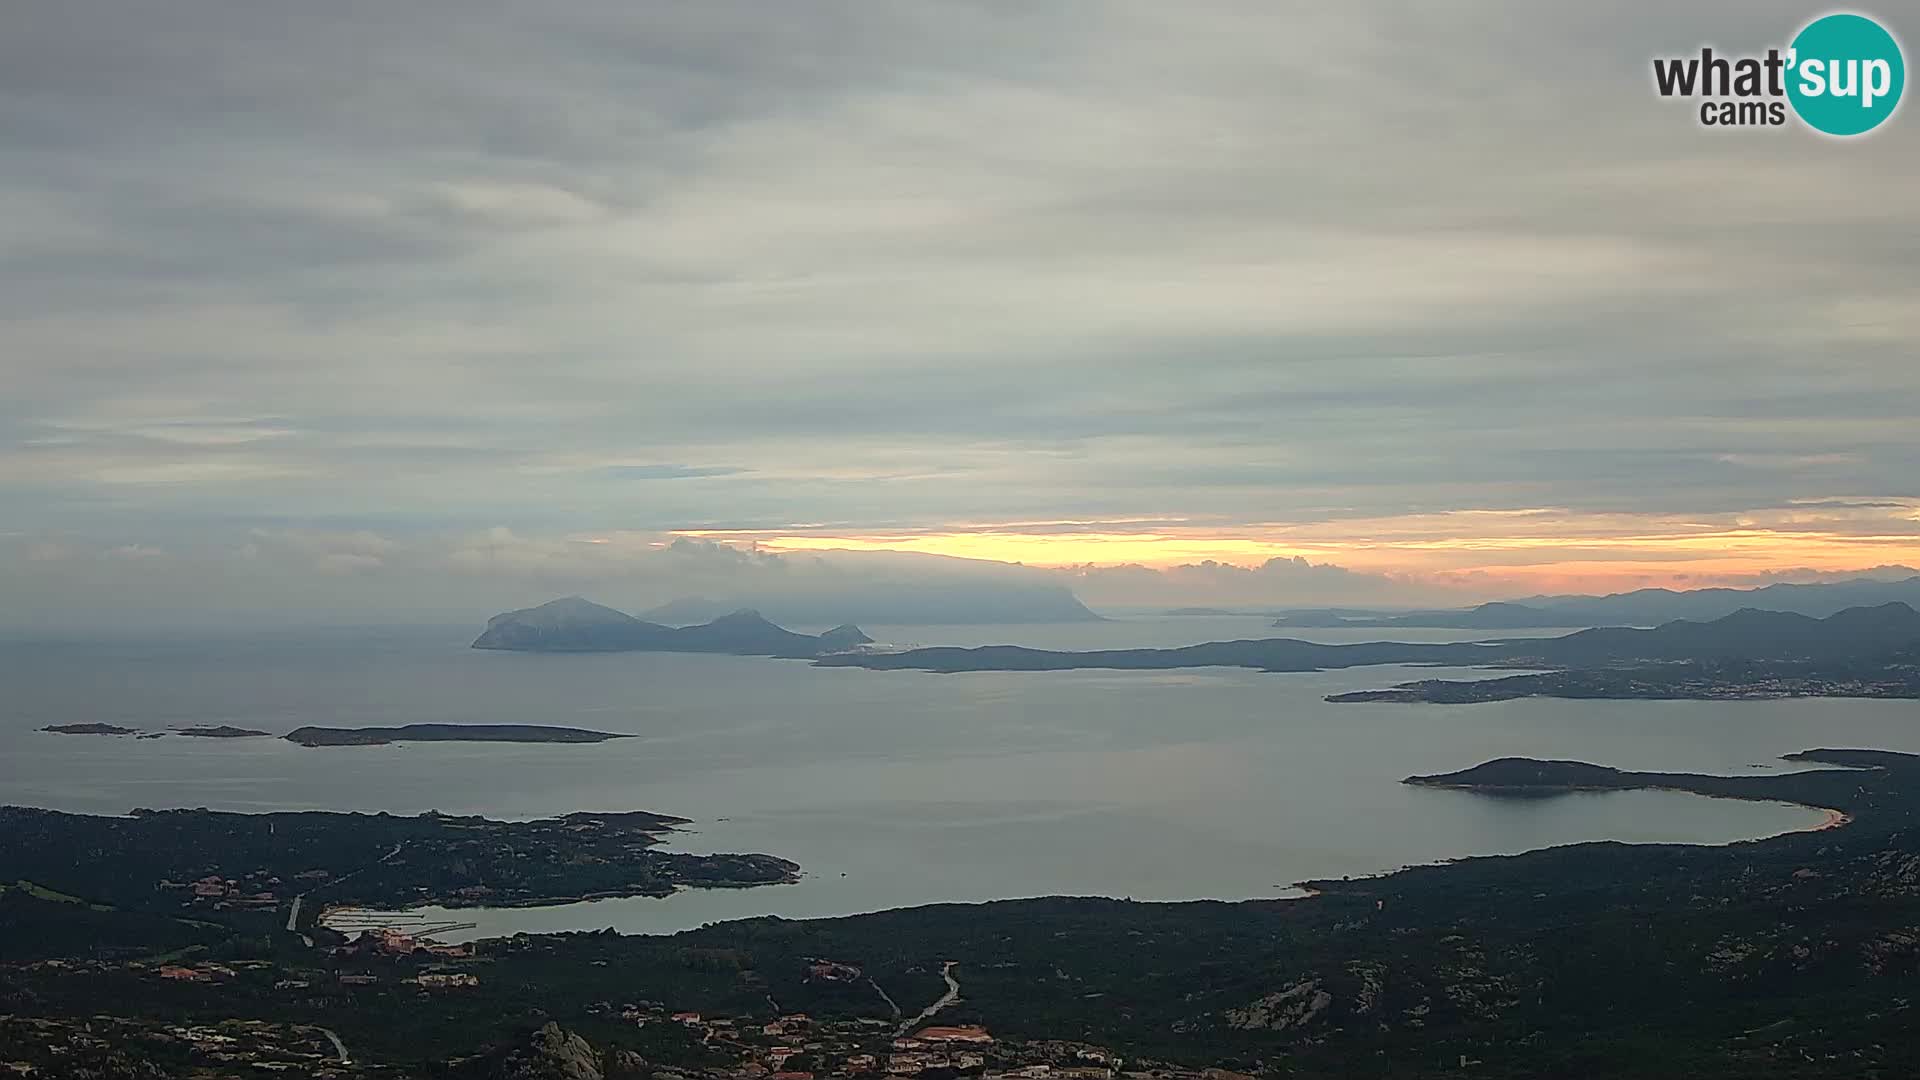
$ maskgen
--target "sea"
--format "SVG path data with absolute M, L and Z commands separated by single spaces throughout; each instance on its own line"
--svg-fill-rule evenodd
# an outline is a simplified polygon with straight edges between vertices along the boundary
M 1517 800 L 1406 786 L 1400 780 L 1511 755 L 1575 759 L 1626 768 L 1742 774 L 1796 768 L 1779 755 L 1822 745 L 1920 751 L 1920 702 L 1816 699 L 1756 701 L 1512 701 L 1471 705 L 1327 704 L 1325 695 L 1424 677 L 1483 678 L 1506 672 L 1388 666 L 1283 675 L 1231 669 L 940 674 L 814 667 L 798 660 L 671 654 L 539 655 L 470 650 L 477 625 L 0 643 L 0 802 L 110 815 L 146 808 L 440 812 L 524 819 L 582 810 L 650 810 L 689 818 L 670 850 L 773 853 L 803 865 L 798 884 L 512 909 L 425 910 L 424 915 L 475 924 L 447 938 L 587 929 L 660 934 L 745 916 L 835 916 L 913 905 L 1053 895 L 1094 895 L 1154 901 L 1288 897 L 1302 880 L 1378 874 L 1404 866 L 1594 840 L 1719 844 L 1814 827 L 1824 819 L 1813 809 L 1652 790 Z M 871 635 L 892 644 L 1013 644 L 1066 649 L 1180 645 L 1245 637 L 1292 636 L 1324 641 L 1474 639 L 1485 634 L 1430 630 L 1274 629 L 1255 617 L 1135 615 L 1076 625 L 868 626 Z M 431 722 L 565 725 L 638 736 L 594 745 L 420 743 L 307 749 L 278 739 L 145 738 L 48 734 L 41 726 L 88 721 L 152 730 L 221 723 L 282 733 L 302 725 L 359 726 Z

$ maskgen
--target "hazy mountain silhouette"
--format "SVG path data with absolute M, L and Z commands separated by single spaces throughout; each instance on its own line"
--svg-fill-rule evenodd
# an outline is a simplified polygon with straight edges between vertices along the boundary
M 1680 620 L 1653 629 L 1603 628 L 1579 631 L 1565 636 L 1476 643 L 1431 644 L 1384 641 L 1333 645 L 1286 638 L 1213 642 L 1173 649 L 1134 649 L 1069 652 L 1000 645 L 977 648 L 936 647 L 895 653 L 855 653 L 820 657 L 819 664 L 949 672 L 976 670 L 1162 669 L 1213 666 L 1245 667 L 1271 671 L 1303 671 L 1383 664 L 1417 663 L 1463 665 L 1509 662 L 1533 662 L 1562 667 L 1594 667 L 1630 661 L 1674 661 L 1731 659 L 1878 659 L 1920 648 L 1920 612 L 1901 602 L 1847 610 L 1821 620 L 1802 615 L 1746 609 L 1706 624 Z
M 1681 591 L 1655 588 L 1601 596 L 1540 596 L 1512 602 L 1494 602 L 1467 609 L 1414 611 L 1386 613 L 1327 608 L 1285 612 L 1275 621 L 1275 627 L 1338 627 L 1507 629 L 1584 626 L 1655 626 L 1678 619 L 1699 621 L 1718 619 L 1747 608 L 1824 618 L 1849 608 L 1897 602 L 1920 606 L 1920 575 L 1900 580 L 1857 579 L 1823 584 L 1778 584 L 1752 589 L 1715 588 Z
M 677 628 L 645 621 L 577 596 L 494 616 L 472 647 L 480 649 L 547 652 L 661 651 L 803 658 L 856 647 L 872 640 L 850 623 L 818 636 L 791 632 L 765 619 L 756 611 L 742 609 L 701 624 Z

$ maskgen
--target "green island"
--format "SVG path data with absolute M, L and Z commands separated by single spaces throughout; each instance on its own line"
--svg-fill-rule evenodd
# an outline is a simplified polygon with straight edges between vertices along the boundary
M 584 815 L 518 827 L 467 819 L 329 815 L 224 815 L 181 810 L 112 820 L 9 809 L 0 825 L 0 880 L 24 881 L 0 894 L 0 1062 L 85 1064 L 92 1076 L 206 1075 L 252 1062 L 296 1063 L 301 1075 L 732 1078 L 862 1075 L 1024 1075 L 1095 1078 L 1266 1076 L 1901 1077 L 1920 1072 L 1912 1006 L 1920 959 L 1920 757 L 1880 751 L 1821 749 L 1792 755 L 1807 771 L 1740 777 L 1624 772 L 1580 763 L 1504 759 L 1457 773 L 1407 778 L 1439 798 L 1552 797 L 1599 789 L 1659 788 L 1825 808 L 1831 827 L 1722 846 L 1593 843 L 1417 867 L 1375 878 L 1310 882 L 1308 899 L 1158 904 L 1073 897 L 925 907 L 822 920 L 749 919 L 669 936 L 525 935 L 447 947 L 393 933 L 346 937 L 301 912 L 201 902 L 158 884 L 204 869 L 221 884 L 267 870 L 286 899 L 293 867 L 332 867 L 329 903 L 455 893 L 468 882 L 523 896 L 586 893 L 603 877 L 574 857 L 642 843 L 672 819 Z M 545 860 L 518 842 L 583 846 Z M 495 843 L 529 854 L 487 860 Z

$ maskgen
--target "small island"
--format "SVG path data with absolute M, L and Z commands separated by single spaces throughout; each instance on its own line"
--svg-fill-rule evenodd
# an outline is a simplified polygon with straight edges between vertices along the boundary
M 86 735 L 104 735 L 119 736 L 140 734 L 139 730 L 105 723 L 74 723 L 49 725 L 38 729 L 44 732 L 63 734 Z
M 263 731 L 238 727 L 230 725 L 219 725 L 215 726 L 196 726 L 179 729 L 174 733 L 184 736 L 207 738 L 242 738 L 269 737 L 270 733 Z
M 394 727 L 343 728 L 307 726 L 296 729 L 284 736 L 285 740 L 307 747 L 387 745 L 398 742 L 498 742 L 583 744 L 636 737 L 629 733 L 613 733 L 574 728 L 536 725 L 452 724 L 411 724 Z

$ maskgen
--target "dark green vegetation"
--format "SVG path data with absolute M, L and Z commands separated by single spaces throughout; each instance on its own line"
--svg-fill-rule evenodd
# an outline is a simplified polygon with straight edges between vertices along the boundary
M 651 850 L 681 819 L 647 813 L 583 813 L 523 823 L 431 814 L 416 817 L 318 812 L 249 815 L 198 810 L 138 811 L 123 819 L 8 807 L 0 809 L 0 880 L 19 881 L 0 901 L 9 921 L 0 938 L 0 961 L 117 952 L 114 937 L 100 931 L 124 916 L 144 930 L 117 935 L 164 949 L 206 936 L 180 927 L 253 934 L 286 925 L 294 898 L 307 897 L 298 926 L 310 925 L 322 906 L 508 905 L 603 896 L 664 895 L 681 886 L 744 886 L 789 882 L 800 868 L 769 855 L 694 855 Z M 21 898 L 63 905 L 49 911 Z M 56 931 L 62 920 L 73 924 L 67 934 Z
M 744 1019 L 804 1010 L 817 1018 L 892 1019 L 875 985 L 911 1013 L 941 995 L 940 965 L 951 960 L 962 994 L 940 1023 L 982 1022 L 1003 1040 L 1071 1039 L 1109 1047 L 1125 1055 L 1291 1076 L 1453 1076 L 1519 1077 L 1908 1077 L 1920 1072 L 1912 1002 L 1920 986 L 1920 757 L 1871 751 L 1815 750 L 1795 757 L 1828 767 L 1799 773 L 1733 777 L 1623 772 L 1575 763 L 1506 760 L 1414 783 L 1472 790 L 1433 790 L 1431 798 L 1578 797 L 1582 789 L 1652 786 L 1833 808 L 1854 818 L 1844 827 L 1718 847 L 1599 843 L 1411 869 L 1380 878 L 1312 883 L 1320 894 L 1307 900 L 1168 904 L 1065 898 L 920 908 L 825 921 L 746 920 L 664 938 L 572 933 L 484 942 L 471 958 L 301 947 L 293 934 L 220 922 L 221 939 L 195 955 L 222 966 L 207 981 L 175 982 L 87 947 L 61 968 L 8 960 L 0 969 L 0 1013 L 47 1017 L 113 1015 L 205 1020 L 248 1018 L 337 1030 L 362 1062 L 405 1063 L 408 1075 L 502 1076 L 529 1033 L 555 1020 L 610 1059 L 628 1047 L 643 1061 L 718 1075 L 732 1068 L 706 1048 L 620 1019 L 645 1003 Z M 87 943 L 97 929 L 61 931 L 62 923 L 111 915 L 80 904 L 9 892 L 0 911 L 36 904 L 41 938 Z M 62 890 L 125 910 L 138 890 L 102 870 Z M 435 991 L 405 980 L 433 971 L 471 973 L 478 984 Z M 861 979 L 820 977 L 821 961 L 860 969 Z M 440 1062 L 497 1046 L 459 1068 Z M 138 856 L 94 847 L 101 863 Z
M 1720 618 L 1747 607 L 1823 618 L 1850 607 L 1873 606 L 1894 601 L 1920 606 L 1920 575 L 1896 581 L 1864 579 L 1820 584 L 1777 584 L 1749 590 L 1718 588 L 1683 591 L 1648 589 L 1603 596 L 1541 596 L 1515 602 L 1493 602 L 1469 609 L 1412 611 L 1389 613 L 1349 609 L 1310 609 L 1283 613 L 1274 624 L 1280 627 L 1414 627 L 1496 629 L 1590 626 L 1650 626 L 1681 619 L 1700 621 Z
M 339 728 L 309 726 L 296 729 L 285 736 L 286 740 L 308 747 L 381 745 L 404 741 L 424 742 L 435 741 L 543 743 L 595 743 L 635 736 L 563 727 L 533 725 L 461 724 L 413 724 L 393 727 Z
M 544 652 L 660 651 L 807 658 L 858 647 L 872 641 L 855 626 L 843 625 L 816 636 L 793 633 L 773 624 L 752 610 L 740 610 L 703 624 L 678 628 L 647 622 L 576 596 L 495 616 L 471 647 L 479 649 Z

